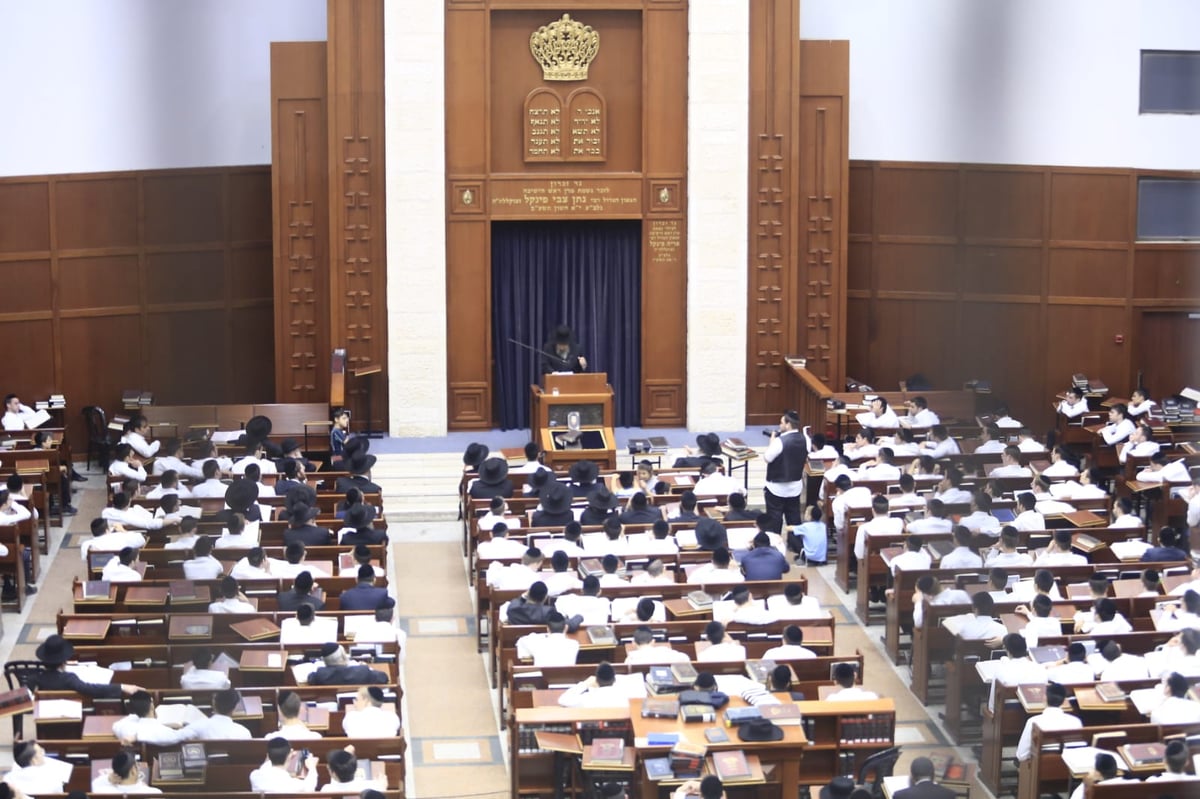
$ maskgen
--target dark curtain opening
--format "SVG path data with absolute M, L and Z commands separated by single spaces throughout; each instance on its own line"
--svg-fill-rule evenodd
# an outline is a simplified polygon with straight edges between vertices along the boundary
M 560 221 L 552 222 L 497 222 L 492 225 L 492 329 L 495 364 L 495 413 L 502 429 L 529 428 L 529 386 L 540 381 L 540 355 L 510 342 L 510 338 L 540 349 L 560 323 L 571 327 L 581 345 L 590 372 L 606 372 L 614 391 L 615 422 L 619 427 L 640 425 L 641 247 L 641 221 Z

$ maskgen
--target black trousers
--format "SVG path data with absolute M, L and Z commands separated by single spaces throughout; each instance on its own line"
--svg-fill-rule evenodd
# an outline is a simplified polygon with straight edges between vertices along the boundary
M 784 519 L 790 527 L 802 523 L 800 496 L 788 497 L 780 497 L 773 494 L 769 488 L 764 487 L 765 512 L 771 518 L 767 530 L 777 533 L 782 533 Z

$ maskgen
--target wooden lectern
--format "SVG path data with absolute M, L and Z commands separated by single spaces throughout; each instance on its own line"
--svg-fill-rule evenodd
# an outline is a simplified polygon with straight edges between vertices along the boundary
M 544 386 L 531 385 L 531 427 L 544 453 L 544 463 L 554 469 L 567 469 L 579 460 L 593 460 L 602 470 L 617 468 L 612 387 L 608 385 L 606 373 L 579 373 L 575 374 L 546 374 L 543 378 Z M 574 444 L 565 444 L 561 435 L 569 430 L 572 413 L 578 413 L 580 435 Z

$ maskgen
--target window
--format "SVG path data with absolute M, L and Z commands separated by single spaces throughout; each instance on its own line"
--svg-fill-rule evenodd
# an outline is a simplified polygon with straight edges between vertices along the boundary
M 1157 114 L 1170 113 L 1193 114 L 1200 113 L 1200 51 L 1165 51 L 1143 50 L 1141 56 L 1139 112 L 1143 114 Z
M 1200 179 L 1182 179 L 1143 177 L 1138 180 L 1137 240 L 1200 240 Z

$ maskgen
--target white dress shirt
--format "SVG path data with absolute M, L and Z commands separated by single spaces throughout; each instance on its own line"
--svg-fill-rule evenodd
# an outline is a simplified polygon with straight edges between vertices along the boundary
M 874 412 L 870 410 L 856 414 L 856 420 L 862 427 L 871 428 L 895 428 L 899 427 L 899 420 L 893 409 L 889 406 L 885 411 L 877 416 Z
M 192 497 L 192 493 L 186 486 L 179 484 L 173 487 L 169 487 L 159 484 L 146 492 L 145 499 L 160 499 L 167 495 L 175 495 L 182 499 Z
M 1077 729 L 1082 727 L 1082 720 L 1065 712 L 1060 708 L 1047 706 L 1040 714 L 1031 717 L 1027 720 L 1017 746 L 1016 753 L 1017 760 L 1027 760 L 1031 757 L 1032 733 L 1035 727 L 1047 731 Z
M 919 551 L 906 550 L 892 559 L 891 564 L 891 571 L 894 576 L 898 570 L 908 571 L 929 570 L 932 564 L 932 557 L 923 549 Z
M 185 577 L 191 581 L 212 580 L 224 576 L 224 564 L 211 555 L 200 558 L 195 558 L 184 561 L 182 565 Z
M 343 730 L 347 738 L 389 738 L 395 736 L 400 726 L 400 720 L 398 715 L 382 707 L 377 707 L 372 705 L 361 709 L 350 708 L 346 710 L 343 720 Z
M 881 516 L 872 519 L 860 525 L 857 529 L 854 546 L 854 551 L 857 558 L 862 559 L 866 557 L 866 539 L 868 535 L 898 535 L 903 532 L 904 522 L 901 517 Z
M 1125 440 L 1135 429 L 1134 423 L 1130 420 L 1126 418 L 1116 423 L 1110 423 L 1106 425 L 1100 430 L 1100 434 L 1106 444 L 1112 445 Z
M 140 582 L 143 578 L 142 574 L 138 571 L 130 566 L 126 566 L 120 562 L 119 558 L 114 556 L 105 565 L 102 570 L 101 579 L 110 582 Z
M 282 737 L 289 741 L 312 740 L 321 739 L 322 735 L 317 731 L 310 729 L 302 723 L 285 723 L 280 726 L 279 729 L 265 736 L 268 740 L 273 737 Z
M 133 531 L 110 531 L 110 532 L 84 540 L 81 545 L 81 556 L 86 562 L 89 552 L 118 552 L 122 549 L 129 547 L 136 549 L 140 549 L 146 545 L 147 541 L 143 534 Z
M 206 689 L 221 690 L 228 689 L 232 683 L 226 673 L 215 669 L 199 669 L 189 665 L 180 677 L 181 688 L 188 690 L 199 690 Z
M 308 771 L 304 777 L 295 777 L 283 766 L 274 766 L 268 761 L 252 771 L 249 776 L 250 787 L 252 791 L 271 794 L 276 793 L 305 793 L 316 792 L 317 772 L 315 768 Z
M 944 589 L 936 595 L 928 599 L 929 605 L 934 606 L 957 605 L 971 605 L 971 596 L 961 589 Z M 913 617 L 913 623 L 915 627 L 923 627 L 924 602 L 914 604 Z
M 982 568 L 983 564 L 982 560 L 978 554 L 968 547 L 963 546 L 959 546 L 944 556 L 939 563 L 939 569 Z
M 228 488 L 227 484 L 222 482 L 216 478 L 211 478 L 200 483 L 192 488 L 192 496 L 195 498 L 223 498 Z
M 258 459 L 251 455 L 248 455 L 234 462 L 230 470 L 231 474 L 240 475 L 245 473 L 246 467 L 252 463 L 257 464 L 260 469 L 260 474 L 264 475 L 271 474 L 277 474 L 278 470 L 274 462 L 267 459 Z
M 871 506 L 872 496 L 870 489 L 864 486 L 854 486 L 848 490 L 835 496 L 831 502 L 835 527 L 840 531 L 846 531 L 846 517 L 849 510 L 853 508 L 865 508 Z
M 1018 442 L 1017 447 L 1021 452 L 1032 453 L 1042 453 L 1046 452 L 1046 448 L 1042 444 L 1035 440 L 1030 438 L 1031 439 L 1024 439 Z
M 36 412 L 31 408 L 23 404 L 19 404 L 19 410 L 16 414 L 10 411 L 6 411 L 0 421 L 5 431 L 20 431 L 26 429 L 31 418 Z
M 1042 470 L 1041 474 L 1046 477 L 1073 477 L 1078 475 L 1078 469 L 1066 460 L 1060 460 L 1053 463 Z
M 92 780 L 90 793 L 106 795 L 125 794 L 140 794 L 144 795 L 149 794 L 159 795 L 163 793 L 159 788 L 147 785 L 141 781 L 131 784 L 112 784 L 110 777 L 112 773 L 112 769 L 104 769 Z
M 948 437 L 940 441 L 936 441 L 924 442 L 929 445 L 922 448 L 922 454 L 926 454 L 936 459 L 938 459 L 954 455 L 960 454 L 961 449 L 956 439 L 952 437 Z
M 578 641 L 568 637 L 563 633 L 533 633 L 521 637 L 516 641 L 517 657 L 523 660 L 532 660 L 535 667 L 564 666 L 575 664 L 580 645 Z
M 700 662 L 741 661 L 746 660 L 746 650 L 743 644 L 735 642 L 724 642 L 706 648 L 698 654 L 696 660 Z
M 625 663 L 636 665 L 656 665 L 685 662 L 689 662 L 690 658 L 686 653 L 676 650 L 667 645 L 647 645 L 626 651 Z
M 1135 476 L 1137 480 L 1144 482 L 1168 482 L 1173 483 L 1190 482 L 1191 477 L 1184 460 L 1173 460 L 1166 463 L 1161 469 L 1155 470 L 1151 468 L 1140 470 Z
M 900 419 L 901 423 L 909 427 L 925 428 L 934 426 L 940 423 L 940 417 L 933 411 L 927 408 L 923 408 Z
M 110 464 L 108 472 L 110 476 L 117 477 L 124 479 L 133 479 L 139 482 L 143 482 L 148 478 L 144 467 L 140 466 L 135 469 L 125 461 L 115 460 Z
M 1072 404 L 1065 399 L 1060 402 L 1058 408 L 1059 413 L 1069 418 L 1074 418 L 1088 412 L 1089 408 L 1088 403 L 1086 398 L 1082 398 L 1077 402 Z
M 1150 713 L 1150 722 L 1156 724 L 1193 724 L 1200 723 L 1200 703 L 1184 698 L 1169 696 Z
M 1145 659 L 1139 656 L 1126 653 L 1122 653 L 1116 660 L 1109 661 L 1099 657 L 1100 669 L 1098 677 L 1102 682 L 1144 679 L 1148 678 L 1148 672 Z
M 1070 684 L 1091 683 L 1095 682 L 1095 671 L 1086 661 L 1071 661 L 1064 664 L 1047 669 L 1047 680 L 1066 685 Z
M 877 699 L 879 698 L 877 694 L 856 685 L 848 688 L 842 688 L 827 695 L 824 701 L 864 701 Z
M 160 475 L 169 470 L 174 470 L 183 478 L 194 480 L 204 480 L 203 473 L 200 466 L 190 464 L 180 458 L 170 455 L 162 455 L 157 458 L 152 466 L 152 474 Z
M 781 660 L 796 659 L 808 659 L 818 657 L 813 651 L 801 645 L 789 644 L 784 644 L 769 649 L 764 653 L 763 658 L 777 661 Z
M 248 728 L 241 724 L 233 721 L 230 717 L 214 713 L 210 718 L 189 725 L 188 729 L 192 730 L 196 739 L 203 740 L 232 740 L 251 739 L 252 736 Z
M 735 565 L 731 564 L 730 568 L 720 569 L 710 563 L 706 563 L 698 567 L 688 576 L 687 583 L 692 584 L 739 583 L 745 581 L 744 575 L 736 569 Z
M 152 442 L 148 442 L 146 438 L 139 433 L 130 431 L 123 436 L 121 441 L 128 444 L 141 457 L 147 459 L 154 457 L 158 452 L 161 446 L 161 442 L 156 440 Z
M 71 763 L 46 756 L 43 764 L 24 767 L 14 764 L 9 772 L 4 776 L 3 781 L 27 795 L 35 797 L 47 793 L 64 793 L 64 783 L 69 782 L 74 767 Z
M 1006 568 L 1012 567 L 1033 566 L 1033 557 L 1029 554 L 1025 552 L 1005 552 L 993 549 L 989 549 L 984 564 L 987 568 L 1003 567 Z
M 1019 531 L 1032 531 L 1045 530 L 1045 519 L 1043 515 L 1034 510 L 1025 510 L 1014 519 L 1013 526 Z
M 338 640 L 338 622 L 336 618 L 316 616 L 308 626 L 301 625 L 298 619 L 294 617 L 282 619 L 280 623 L 280 641 L 282 645 L 303 644 L 322 644 Z
M 236 562 L 230 570 L 229 575 L 239 580 L 271 579 L 273 576 L 269 571 L 263 568 L 251 565 L 247 557 L 243 557 Z
M 156 519 L 151 511 L 140 505 L 131 505 L 121 510 L 111 507 L 104 508 L 101 512 L 101 517 L 111 522 L 118 523 L 126 527 L 144 530 L 158 530 L 164 526 L 165 519 Z
M 781 620 L 790 620 L 820 618 L 824 618 L 829 615 L 822 610 L 819 601 L 813 596 L 804 596 L 798 604 L 792 604 L 784 594 L 775 594 L 766 598 L 766 609 Z
M 1038 567 L 1051 567 L 1064 566 L 1087 565 L 1088 561 L 1085 556 L 1071 552 L 1053 552 L 1046 550 L 1035 559 L 1034 565 Z
M 1007 446 L 1004 442 L 995 440 L 990 440 L 975 447 L 974 454 L 988 454 L 1001 453 Z
M 1119 463 L 1125 463 L 1128 457 L 1151 457 L 1159 451 L 1160 447 L 1158 443 L 1153 441 L 1143 441 L 1131 445 L 1127 442 L 1123 445 L 1119 447 L 1118 456 Z
M 114 736 L 119 740 L 168 746 L 192 739 L 196 737 L 191 725 L 178 729 L 174 729 L 155 718 L 149 717 L 143 718 L 131 713 L 114 723 L 112 729 Z
M 995 536 L 999 534 L 1001 525 L 998 519 L 990 514 L 983 511 L 976 511 L 960 519 L 960 524 L 966 527 L 973 532 L 987 534 Z
M 208 612 L 212 614 L 226 614 L 249 613 L 255 613 L 258 609 L 252 604 L 239 598 L 236 597 L 232 598 L 224 598 L 210 603 L 208 607 Z
M 606 625 L 609 621 L 611 609 L 611 603 L 607 598 L 596 596 L 587 596 L 572 594 L 565 594 L 558 597 L 555 603 L 555 607 L 564 617 L 569 618 L 576 615 L 583 616 L 583 625 Z

